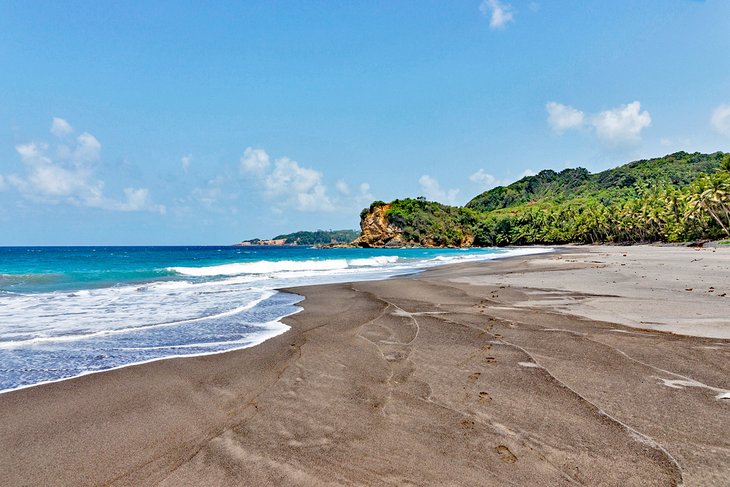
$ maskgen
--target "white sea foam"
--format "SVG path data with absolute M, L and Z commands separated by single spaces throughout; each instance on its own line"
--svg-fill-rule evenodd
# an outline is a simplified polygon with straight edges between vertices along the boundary
M 171 267 L 166 269 L 181 275 L 199 277 L 232 276 L 246 274 L 267 274 L 284 271 L 308 270 L 323 271 L 341 269 L 345 269 L 349 266 L 346 259 L 331 259 L 333 260 L 281 261 L 261 261 L 241 263 L 235 263 L 201 267 Z
M 22 340 L 18 340 L 0 341 L 0 348 L 11 349 L 26 346 L 52 343 L 69 342 L 110 336 L 118 334 L 138 332 L 143 330 L 147 331 L 158 328 L 171 327 L 204 321 L 208 321 L 240 314 L 253 308 L 273 295 L 275 291 L 264 291 L 257 298 L 252 300 L 244 305 L 230 309 L 221 312 L 194 318 L 128 327 L 124 328 L 117 328 L 103 329 L 96 331 L 88 331 L 84 333 L 55 335 L 37 336 Z
M 352 259 L 334 259 L 295 261 L 290 260 L 274 261 L 262 261 L 235 263 L 201 267 L 172 267 L 165 269 L 184 276 L 201 277 L 256 275 L 278 273 L 290 271 L 310 271 L 314 272 L 335 271 L 356 267 L 372 267 L 385 266 L 396 262 L 400 259 L 396 256 L 376 256 L 376 257 Z
M 364 258 L 354 259 L 348 260 L 348 265 L 351 267 L 363 267 L 380 266 L 384 266 L 388 264 L 392 264 L 398 262 L 399 257 L 395 256 L 376 256 L 378 257 Z
M 256 344 L 288 329 L 277 320 L 294 311 L 299 298 L 273 291 L 285 287 L 387 278 L 443 264 L 488 260 L 516 255 L 545 252 L 551 249 L 513 249 L 494 253 L 462 251 L 449 256 L 429 257 L 427 252 L 412 252 L 414 257 L 382 256 L 297 261 L 291 260 L 243 262 L 203 267 L 172 267 L 167 270 L 178 274 L 178 278 L 140 284 L 81 290 L 29 293 L 0 292 L 0 361 L 3 365 L 5 377 L 0 377 L 0 389 L 10 389 L 122 366 L 165 358 L 215 353 Z
M 4 393 L 36 386 L 39 385 L 48 384 L 105 371 L 111 370 L 163 360 L 179 358 L 195 357 L 220 354 L 234 350 L 251 347 L 259 345 L 265 341 L 287 331 L 290 327 L 277 320 L 260 324 L 261 330 L 250 335 L 247 340 L 241 340 L 237 342 L 236 346 L 228 346 L 231 342 L 226 342 L 226 349 L 191 354 L 187 353 L 181 354 L 169 354 L 151 359 L 145 360 L 131 361 L 123 364 L 96 370 L 89 370 L 64 376 L 59 376 L 22 385 L 16 384 L 11 387 L 4 388 L 0 386 L 0 393 Z M 138 347 L 137 350 L 148 350 L 152 347 Z M 293 314 L 299 312 L 301 308 L 290 313 Z M 280 319 L 288 316 L 284 315 Z

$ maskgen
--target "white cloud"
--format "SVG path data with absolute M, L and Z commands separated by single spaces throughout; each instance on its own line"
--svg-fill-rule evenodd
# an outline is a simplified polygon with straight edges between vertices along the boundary
M 351 188 L 349 184 L 343 180 L 339 180 L 334 184 L 340 196 L 335 203 L 335 204 L 343 209 L 350 211 L 348 208 L 358 208 L 363 205 L 371 203 L 375 199 L 371 192 L 371 187 L 369 183 L 365 182 L 359 184 L 355 189 Z
M 523 171 L 518 179 L 518 180 L 524 178 L 524 177 L 533 176 L 537 174 L 535 171 L 529 168 Z
M 360 200 L 372 201 L 374 198 L 370 191 L 371 188 L 369 183 L 364 182 L 359 185 L 360 195 Z
M 290 208 L 302 211 L 329 211 L 334 210 L 334 205 L 327 194 L 327 189 L 323 181 L 323 174 L 313 169 L 300 166 L 297 162 L 286 157 L 276 159 L 272 167 L 269 154 L 265 150 L 247 147 L 240 160 L 242 172 L 251 174 L 260 180 L 263 187 L 264 196 L 274 203 L 274 211 L 280 211 L 285 208 Z
M 191 154 L 187 154 L 189 155 L 182 156 L 180 161 L 183 172 L 187 174 L 189 170 L 192 160 L 193 159 Z
M 266 195 L 273 200 L 277 200 L 280 206 L 285 206 L 297 209 L 301 211 L 329 211 L 335 209 L 327 194 L 326 188 L 322 181 L 322 173 L 310 168 L 302 167 L 296 162 L 285 156 L 276 160 L 272 171 L 266 177 L 264 181 Z
M 480 6 L 480 10 L 483 15 L 490 17 L 490 27 L 493 29 L 503 28 L 510 22 L 514 22 L 514 15 L 512 11 L 512 6 L 509 4 L 500 2 L 499 0 L 483 0 Z
M 218 176 L 208 181 L 207 182 L 206 186 L 202 188 L 195 188 L 193 191 L 193 197 L 205 206 L 212 209 L 223 196 L 222 185 L 226 182 L 226 178 L 223 176 Z
M 504 185 L 505 182 L 488 173 L 484 169 L 480 169 L 469 176 L 469 180 L 475 183 L 484 190 L 490 189 L 496 186 Z
M 97 139 L 92 135 L 84 131 L 77 139 L 78 144 L 74 150 L 72 158 L 78 164 L 82 164 L 95 161 L 99 159 L 101 150 L 101 145 Z
M 98 192 L 85 202 L 85 206 L 107 210 L 127 212 L 142 211 L 148 211 L 164 215 L 168 212 L 164 205 L 156 205 L 151 200 L 148 188 L 123 188 L 124 198 L 120 200 L 105 198 L 102 193 L 100 187 Z
M 342 179 L 335 181 L 331 195 L 323 174 L 315 169 L 303 166 L 288 157 L 273 158 L 263 149 L 254 149 L 248 146 L 240 160 L 240 169 L 243 174 L 248 174 L 259 185 L 263 198 L 272 203 L 271 209 L 274 213 L 281 214 L 288 208 L 304 212 L 327 211 L 345 211 L 350 212 L 373 200 L 369 184 L 365 182 L 355 186 Z
M 442 189 L 439 182 L 434 178 L 429 175 L 422 175 L 418 180 L 425 197 L 430 200 L 448 204 L 456 204 L 456 199 L 460 190 L 458 189 L 452 189 L 446 190 Z
M 572 107 L 555 102 L 550 102 L 545 105 L 548 112 L 548 124 L 556 133 L 561 134 L 567 130 L 580 128 L 586 124 L 592 129 L 600 140 L 611 145 L 619 145 L 638 142 L 641 138 L 641 132 L 651 125 L 652 120 L 648 110 L 641 111 L 641 105 L 639 101 L 634 102 L 601 112 L 587 118 L 583 112 Z
M 566 130 L 576 128 L 582 126 L 584 122 L 584 113 L 570 106 L 551 101 L 546 104 L 546 109 L 548 113 L 548 123 L 554 132 L 561 134 Z
M 52 120 L 50 131 L 52 134 L 58 137 L 61 137 L 72 134 L 74 130 L 72 126 L 65 120 L 61 118 L 55 117 Z
M 712 114 L 711 119 L 711 124 L 714 130 L 722 134 L 730 136 L 730 104 L 723 104 L 716 107 Z
M 163 215 L 166 214 L 166 207 L 162 205 L 154 205 L 151 201 L 149 191 L 147 188 L 124 188 L 125 200 L 114 204 L 114 209 L 121 211 L 137 211 L 150 210 L 158 212 Z
M 0 191 L 4 191 L 7 187 L 7 184 L 3 175 L 0 175 Z
M 240 158 L 241 168 L 242 171 L 249 172 L 260 175 L 264 173 L 270 167 L 270 159 L 268 154 L 262 149 L 255 149 L 251 147 L 247 147 L 244 152 L 244 155 Z
M 343 195 L 349 195 L 350 193 L 350 189 L 348 184 L 343 180 L 338 180 L 335 184 L 336 189 Z
M 18 190 L 31 197 L 42 198 L 67 197 L 74 200 L 78 199 L 87 200 L 95 199 L 97 194 L 102 190 L 103 182 L 91 180 L 91 171 L 87 166 L 70 163 L 65 164 L 54 162 L 46 153 L 48 146 L 45 144 L 29 143 L 16 146 L 16 150 L 27 169 L 26 179 L 12 174 L 8 179 Z
M 604 111 L 594 116 L 591 121 L 599 138 L 610 143 L 617 143 L 638 141 L 640 139 L 641 131 L 651 125 L 651 117 L 648 111 L 641 111 L 641 106 L 639 101 L 634 102 L 609 110 Z
M 124 190 L 125 198 L 121 200 L 110 199 L 104 196 L 104 182 L 96 178 L 94 172 L 94 163 L 100 158 L 101 144 L 93 135 L 85 132 L 77 137 L 75 146 L 70 148 L 64 145 L 56 147 L 56 157 L 52 157 L 50 147 L 45 143 L 30 143 L 16 145 L 16 151 L 20 157 L 25 171 L 25 175 L 11 174 L 4 178 L 11 185 L 29 199 L 54 204 L 68 203 L 74 205 L 121 211 L 135 211 L 144 210 L 164 213 L 164 207 L 154 205 L 150 202 L 148 189 L 142 188 L 128 188 Z M 60 128 L 64 124 L 56 123 Z

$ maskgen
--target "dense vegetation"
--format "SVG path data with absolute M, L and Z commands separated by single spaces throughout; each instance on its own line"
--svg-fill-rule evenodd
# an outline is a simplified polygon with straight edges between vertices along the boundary
M 506 245 L 615 242 L 620 243 L 659 241 L 674 242 L 730 237 L 730 155 L 721 153 L 706 154 L 678 152 L 661 158 L 637 161 L 614 169 L 593 174 L 582 168 L 559 171 L 545 170 L 534 176 L 526 177 L 508 186 L 495 188 L 474 198 L 464 207 L 452 207 L 420 199 L 394 200 L 386 215 L 388 222 L 402 230 L 403 240 L 418 244 L 454 246 L 462 245 L 466 236 L 473 237 L 474 245 Z
M 637 161 L 592 175 L 585 168 L 567 169 L 560 172 L 545 170 L 534 176 L 526 177 L 508 186 L 495 188 L 473 198 L 466 206 L 481 211 L 492 211 L 532 203 L 537 201 L 559 203 L 582 198 L 595 199 L 608 206 L 622 200 L 636 198 L 636 185 L 672 187 L 685 187 L 701 175 L 711 173 L 718 168 L 724 154 L 720 152 L 708 155 L 697 153 L 691 154 L 679 152 L 660 158 Z
M 303 245 L 324 245 L 334 243 L 348 243 L 353 241 L 359 236 L 359 232 L 354 230 L 318 230 L 314 231 L 301 231 L 289 234 L 275 236 L 273 240 L 286 239 L 286 244 Z
M 389 223 L 393 224 L 402 231 L 404 240 L 425 245 L 444 246 L 461 246 L 468 237 L 473 235 L 473 228 L 477 221 L 475 212 L 465 209 L 428 201 L 424 197 L 415 199 L 394 200 L 386 215 Z

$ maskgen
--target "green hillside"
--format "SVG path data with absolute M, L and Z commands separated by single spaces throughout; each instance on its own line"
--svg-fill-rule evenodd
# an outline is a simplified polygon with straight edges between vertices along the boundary
M 451 207 L 420 198 L 396 200 L 390 203 L 385 215 L 387 223 L 400 230 L 403 241 L 418 245 L 458 246 L 470 241 L 479 246 L 611 242 L 676 242 L 730 237 L 730 155 L 719 152 L 708 154 L 679 152 L 659 158 L 637 161 L 609 170 L 593 174 L 582 168 L 559 171 L 546 170 L 504 187 L 498 187 L 476 196 L 464 207 Z
M 635 161 L 619 167 L 593 174 L 582 168 L 568 169 L 558 172 L 551 170 L 544 170 L 534 176 L 526 177 L 506 187 L 498 187 L 480 194 L 467 203 L 466 207 L 481 211 L 489 211 L 537 202 L 564 202 L 572 199 L 589 198 L 597 199 L 605 204 L 614 204 L 621 200 L 635 198 L 637 183 L 642 185 L 684 188 L 701 175 L 714 172 L 719 166 L 724 154 L 720 152 L 709 154 L 679 152 L 659 158 Z
M 272 240 L 285 239 L 287 244 L 300 245 L 324 245 L 334 243 L 348 243 L 353 241 L 359 236 L 359 232 L 352 230 L 318 230 L 314 231 L 300 231 L 294 233 L 279 235 Z

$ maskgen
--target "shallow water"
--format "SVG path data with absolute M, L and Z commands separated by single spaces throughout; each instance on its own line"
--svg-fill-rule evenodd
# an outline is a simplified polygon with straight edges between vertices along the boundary
M 484 260 L 521 253 L 533 253 L 540 250 L 466 249 L 320 249 L 305 247 L 65 247 L 21 248 L 0 248 L 0 390 L 7 390 L 147 361 L 178 356 L 208 354 L 255 345 L 288 329 L 279 319 L 297 311 L 300 297 L 274 291 L 282 287 L 383 278 L 409 273 L 439 264 Z

